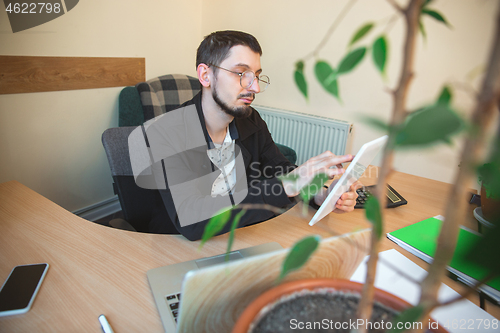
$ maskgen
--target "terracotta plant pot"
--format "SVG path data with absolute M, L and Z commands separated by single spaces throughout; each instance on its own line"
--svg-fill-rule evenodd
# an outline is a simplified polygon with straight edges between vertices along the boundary
M 361 294 L 363 285 L 359 283 L 340 279 L 305 279 L 282 284 L 274 288 L 269 290 L 258 297 L 249 305 L 241 315 L 233 328 L 232 333 L 247 333 L 255 319 L 259 320 L 261 310 L 272 304 L 289 295 L 306 290 L 334 289 L 336 291 L 347 292 L 353 294 Z M 383 290 L 375 289 L 375 300 L 385 306 L 398 312 L 412 306 L 409 303 Z M 444 328 L 439 327 L 436 329 L 431 329 L 430 332 L 447 332 Z

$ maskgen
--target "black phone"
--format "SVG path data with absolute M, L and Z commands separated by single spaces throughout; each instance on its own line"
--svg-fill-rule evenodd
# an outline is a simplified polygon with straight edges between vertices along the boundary
M 22 265 L 14 267 L 0 290 L 0 316 L 5 316 L 19 314 L 27 312 L 30 309 L 35 297 L 46 274 L 49 265 L 46 263 L 41 263 L 39 264 Z
M 407 200 L 406 200 L 395 190 L 391 186 L 387 184 L 387 203 L 386 208 L 392 208 L 407 204 Z M 366 201 L 371 194 L 371 190 L 374 189 L 375 185 L 370 186 L 366 186 L 357 190 L 358 198 L 356 199 L 356 203 L 355 208 L 363 208 Z

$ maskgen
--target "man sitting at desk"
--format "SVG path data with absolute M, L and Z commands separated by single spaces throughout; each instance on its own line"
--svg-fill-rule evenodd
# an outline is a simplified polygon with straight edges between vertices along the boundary
M 262 74 L 260 59 L 262 51 L 258 42 L 251 34 L 235 31 L 219 31 L 206 36 L 197 50 L 197 75 L 202 87 L 200 92 L 191 100 L 183 104 L 181 108 L 167 113 L 145 124 L 148 138 L 156 165 L 154 169 L 161 198 L 150 222 L 150 231 L 157 233 L 180 233 L 190 240 L 200 240 L 208 220 L 223 208 L 237 207 L 231 213 L 233 219 L 239 211 L 237 204 L 267 204 L 280 208 L 290 206 L 300 191 L 292 186 L 283 186 L 277 176 L 292 173 L 298 176 L 297 184 L 306 185 L 317 173 L 325 173 L 331 178 L 343 172 L 341 163 L 352 161 L 352 155 L 337 156 L 328 151 L 310 159 L 299 167 L 290 163 L 278 149 L 258 112 L 250 106 L 257 94 L 263 92 L 270 84 L 269 78 Z M 248 209 L 239 221 L 239 228 L 266 220 L 275 216 L 273 212 L 263 209 Z M 355 183 L 338 201 L 334 211 L 338 213 L 353 211 L 359 183 Z M 328 192 L 323 189 L 313 199 L 312 205 L 321 205 Z M 222 229 L 221 233 L 229 232 L 231 221 Z

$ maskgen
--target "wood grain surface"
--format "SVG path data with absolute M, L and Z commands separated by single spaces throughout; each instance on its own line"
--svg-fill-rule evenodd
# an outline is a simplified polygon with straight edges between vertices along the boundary
M 145 80 L 145 58 L 139 58 L 67 57 L 13 56 L 0 56 L 0 94 L 7 94 L 41 92 L 100 88 L 129 86 Z
M 30 311 L 21 315 L 0 318 L 0 332 L 101 332 L 98 317 L 101 313 L 106 315 L 115 332 L 162 332 L 163 328 L 148 283 L 146 273 L 149 269 L 160 267 L 170 264 L 217 255 L 225 252 L 229 235 L 218 236 L 208 242 L 198 251 L 199 241 L 191 242 L 179 235 L 144 234 L 109 228 L 80 218 L 16 181 L 0 184 L 0 283 L 5 280 L 15 265 L 46 262 L 51 266 Z M 305 219 L 301 214 L 301 207 L 296 206 L 284 214 L 266 222 L 236 230 L 233 250 L 240 249 L 275 241 L 285 248 L 289 248 L 300 238 L 313 233 L 325 238 L 371 227 L 365 220 L 363 209 L 346 214 L 331 214 L 311 228 L 308 223 L 313 211 Z M 447 193 L 451 187 L 447 184 L 401 173 L 395 172 L 388 182 L 408 200 L 408 205 L 385 211 L 385 231 L 389 232 L 420 221 L 426 218 L 443 213 Z M 394 248 L 424 268 L 428 267 L 424 262 L 398 247 L 387 239 L 383 239 L 381 251 Z M 463 286 L 448 279 L 444 282 L 459 292 L 463 292 Z M 486 309 L 500 320 L 498 308 L 491 305 Z M 375 181 L 371 178 L 363 178 L 363 182 L 366 186 Z M 471 295 L 470 300 L 478 304 L 477 297 Z

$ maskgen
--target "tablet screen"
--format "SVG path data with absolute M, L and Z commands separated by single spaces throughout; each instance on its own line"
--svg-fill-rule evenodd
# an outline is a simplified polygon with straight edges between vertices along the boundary
M 336 183 L 332 183 L 333 188 L 325 200 L 309 223 L 312 226 L 331 212 L 335 207 L 336 203 L 342 194 L 348 191 L 350 186 L 360 178 L 366 169 L 381 150 L 387 141 L 388 137 L 387 135 L 384 136 L 364 144 L 360 149 L 340 179 Z

